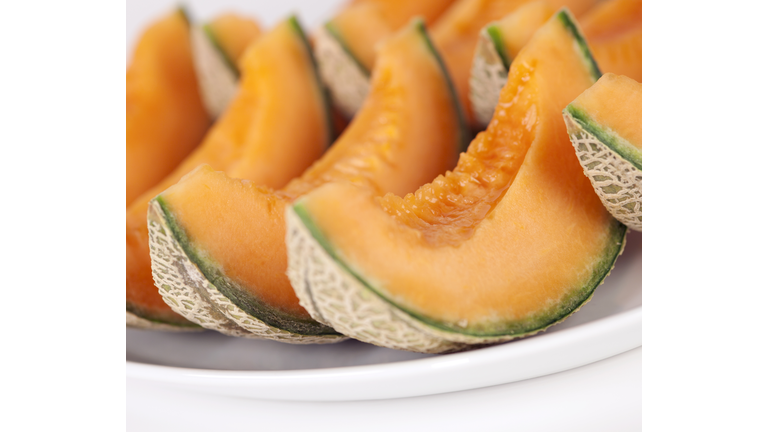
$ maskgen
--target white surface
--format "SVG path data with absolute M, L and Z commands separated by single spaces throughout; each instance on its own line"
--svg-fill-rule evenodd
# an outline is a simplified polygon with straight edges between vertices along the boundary
M 188 432 L 222 430 L 247 427 L 254 429 L 291 431 L 309 428 L 314 431 L 434 431 L 507 431 L 632 432 L 641 430 L 641 347 L 600 362 L 545 377 L 475 390 L 424 397 L 358 402 L 287 402 L 225 397 L 182 391 L 153 383 L 129 379 L 127 383 L 127 431 L 142 432 L 182 430 Z

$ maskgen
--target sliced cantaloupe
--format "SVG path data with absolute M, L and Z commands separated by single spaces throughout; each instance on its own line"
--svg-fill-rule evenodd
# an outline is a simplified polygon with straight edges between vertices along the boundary
M 183 10 L 177 10 L 149 27 L 139 40 L 126 75 L 126 206 L 130 205 L 136 198 L 164 178 L 201 142 L 210 124 L 198 90 L 189 40 L 189 25 Z
M 282 187 L 312 164 L 329 145 L 332 135 L 326 97 L 317 75 L 308 42 L 294 17 L 281 23 L 250 46 L 241 62 L 242 77 L 238 92 L 229 107 L 213 127 L 200 146 L 159 184 L 136 200 L 127 211 L 127 247 L 126 294 L 128 311 L 146 320 L 177 325 L 194 325 L 175 312 L 163 301 L 153 280 L 149 252 L 147 224 L 147 211 L 149 201 L 199 165 L 207 164 L 232 176 L 249 180 L 274 188 Z
M 317 31 L 314 42 L 320 73 L 330 92 L 334 103 L 348 120 L 360 109 L 369 90 L 369 78 L 374 65 L 376 45 L 392 35 L 416 16 L 420 16 L 429 26 L 455 0 L 359 0 L 352 2 Z
M 454 170 L 402 198 L 390 194 L 378 199 L 367 189 L 339 183 L 327 184 L 307 194 L 286 210 L 289 277 L 303 306 L 312 304 L 311 315 L 349 336 L 381 346 L 423 352 L 447 352 L 504 341 L 535 333 L 565 319 L 586 302 L 610 271 L 624 246 L 626 229 L 607 212 L 583 174 L 561 118 L 561 109 L 597 80 L 599 72 L 571 15 L 561 10 L 538 31 L 514 61 L 496 113 L 488 129 L 477 136 Z
M 444 59 L 453 78 L 465 110 L 469 115 L 469 123 L 477 127 L 484 126 L 477 123 L 472 112 L 469 96 L 469 82 L 475 48 L 477 44 L 481 29 L 491 22 L 503 18 L 531 0 L 461 0 L 448 10 L 435 24 L 431 30 L 437 47 Z M 597 0 L 545 0 L 553 9 L 568 7 L 571 12 L 578 16 L 590 8 Z
M 608 73 L 566 107 L 563 113 L 568 132 L 585 174 L 590 180 L 597 194 L 612 215 L 631 229 L 642 231 L 642 85 L 628 77 Z
M 199 78 L 201 95 L 211 118 L 218 118 L 228 105 L 236 93 L 240 74 L 237 64 L 247 47 L 251 43 L 262 33 L 258 23 L 251 19 L 233 14 L 222 14 L 209 23 L 202 26 L 194 26 L 191 32 L 193 52 L 197 74 Z
M 475 50 L 470 79 L 470 97 L 473 113 L 478 124 L 487 126 L 492 116 L 501 91 L 505 83 L 511 61 L 519 50 L 546 19 L 547 3 L 533 1 L 501 20 L 490 24 L 482 30 Z M 627 75 L 638 81 L 642 79 L 642 0 L 609 0 L 598 4 L 587 12 L 580 21 L 585 36 L 601 71 Z
M 204 327 L 239 337 L 244 330 L 258 337 L 293 343 L 318 343 L 339 341 L 339 335 L 332 328 L 314 321 L 298 300 L 286 275 L 285 209 L 295 198 L 328 182 L 349 182 L 364 185 L 379 196 L 389 191 L 405 195 L 455 165 L 466 131 L 452 86 L 427 36 L 423 23 L 417 22 L 389 39 L 382 46 L 372 78 L 372 90 L 363 107 L 346 131 L 324 156 L 300 177 L 278 192 L 251 182 L 231 178 L 208 167 L 200 168 L 155 198 L 150 205 L 149 222 L 153 270 L 158 281 L 165 281 L 169 288 L 162 293 L 173 308 Z M 196 313 L 187 313 L 187 304 Z

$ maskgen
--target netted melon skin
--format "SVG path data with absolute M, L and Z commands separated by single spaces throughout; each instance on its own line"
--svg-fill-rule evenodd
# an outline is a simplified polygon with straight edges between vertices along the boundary
M 570 139 L 574 147 L 577 156 L 586 176 L 590 179 L 595 191 L 610 214 L 630 229 L 642 232 L 642 170 L 636 167 L 586 129 L 569 114 L 566 110 L 563 114 Z
M 474 348 L 470 345 L 449 341 L 421 329 L 419 323 L 384 301 L 341 268 L 317 242 L 292 209 L 288 207 L 286 214 L 286 243 L 288 251 L 288 276 L 302 306 L 307 309 L 315 320 L 331 326 L 337 331 L 358 340 L 376 345 L 395 349 L 425 353 L 444 353 L 461 351 Z
M 332 335 L 310 336 L 296 334 L 268 325 L 243 311 L 217 290 L 189 258 L 171 232 L 159 203 L 153 200 L 150 204 L 148 212 L 149 239 L 153 278 L 163 299 L 173 310 L 196 324 L 229 336 L 272 340 L 295 344 L 320 344 L 340 342 L 347 337 Z
M 363 104 L 370 89 L 369 76 L 344 48 L 338 40 L 324 25 L 318 29 L 315 35 L 314 46 L 314 53 L 317 63 L 320 76 L 329 91 L 333 103 L 347 119 L 351 119 Z
M 162 331 L 175 332 L 193 332 L 204 331 L 203 328 L 188 326 L 179 326 L 156 322 L 148 320 L 126 310 L 126 327 L 138 329 Z
M 302 306 L 306 308 L 315 320 L 331 326 L 337 331 L 355 339 L 379 346 L 401 350 L 434 354 L 466 351 L 534 335 L 566 319 L 590 301 L 597 287 L 591 293 L 578 307 L 556 321 L 527 333 L 495 336 L 477 336 L 445 331 L 426 324 L 388 302 L 367 287 L 334 260 L 314 237 L 290 206 L 286 211 L 286 240 L 289 264 L 288 275 Z M 613 269 L 612 265 L 598 285 L 602 285 Z M 626 236 L 624 236 L 617 257 L 623 252 Z
M 215 119 L 225 111 L 238 89 L 238 74 L 223 58 L 224 54 L 217 49 L 203 28 L 194 25 L 190 30 L 190 34 L 193 62 L 198 80 L 198 84 L 203 102 L 210 117 Z
M 492 118 L 502 90 L 507 81 L 509 72 L 496 48 L 487 27 L 481 31 L 471 67 L 470 84 L 470 99 L 473 112 L 478 123 L 487 126 Z

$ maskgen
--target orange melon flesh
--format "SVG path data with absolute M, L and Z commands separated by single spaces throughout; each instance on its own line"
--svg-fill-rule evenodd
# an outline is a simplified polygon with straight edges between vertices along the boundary
M 285 242 L 285 207 L 297 197 L 327 182 L 349 182 L 366 186 L 379 195 L 387 192 L 408 193 L 455 165 L 463 137 L 463 124 L 448 80 L 429 45 L 423 28 L 411 27 L 390 38 L 381 48 L 372 80 L 372 89 L 365 103 L 346 131 L 317 163 L 277 193 L 254 182 L 233 179 L 208 167 L 199 168 L 157 198 L 166 213 L 172 215 L 173 221 L 184 233 L 188 242 L 183 247 L 194 255 L 203 256 L 262 307 L 268 307 L 301 319 L 309 319 L 309 314 L 301 307 L 286 275 L 287 257 Z M 291 322 L 269 322 L 274 326 L 291 331 Z M 221 291 L 234 302 L 244 302 L 242 294 L 234 295 Z M 245 311 L 250 306 L 237 304 Z
M 379 199 L 365 189 L 346 184 L 326 184 L 297 201 L 293 208 L 325 249 L 372 290 L 416 319 L 444 330 L 480 336 L 525 334 L 559 321 L 584 302 L 607 273 L 621 249 L 626 228 L 608 215 L 575 157 L 561 115 L 562 108 L 595 82 L 598 72 L 585 56 L 559 13 L 543 26 L 513 62 L 508 80 L 488 130 L 477 135 L 455 170 L 401 199 L 391 194 Z
M 596 60 L 602 71 L 627 76 L 642 83 L 642 0 L 610 0 L 601 3 L 587 13 L 581 22 L 585 36 Z
M 194 69 L 189 38 L 189 25 L 183 12 L 179 10 L 152 24 L 144 33 L 138 43 L 126 75 L 126 206 L 130 205 L 137 197 L 156 184 L 172 171 L 202 140 L 211 123 L 202 102 Z
M 510 59 L 513 59 L 530 39 L 539 27 L 545 23 L 557 10 L 549 4 L 543 1 L 535 1 L 523 5 L 511 14 L 500 20 L 494 25 L 501 30 L 502 42 Z
M 207 25 L 209 29 L 213 34 L 219 47 L 223 50 L 225 55 L 234 62 L 238 62 L 241 57 L 245 52 L 249 44 L 263 33 L 258 23 L 251 19 L 232 13 L 226 13 L 217 17 Z
M 392 35 L 416 16 L 421 17 L 427 25 L 435 21 L 455 0 L 362 0 L 353 2 L 331 20 L 330 24 L 342 38 L 345 46 L 362 66 L 369 72 L 373 69 L 376 54 L 375 47 L 381 41 Z
M 602 129 L 611 131 L 639 150 L 642 150 L 642 84 L 628 77 L 607 73 L 600 78 L 595 84 L 580 95 L 571 103 L 568 109 L 575 109 L 587 114 L 590 121 L 598 125 Z
M 443 57 L 453 79 L 465 110 L 470 116 L 470 123 L 474 122 L 469 96 L 469 80 L 471 72 L 471 66 L 480 31 L 489 23 L 500 19 L 517 10 L 521 6 L 531 0 L 460 0 L 444 13 L 431 29 L 435 44 Z M 597 0 L 547 0 L 547 3 L 555 9 L 566 6 L 574 14 L 578 16 L 590 8 Z
M 251 180 L 268 187 L 279 188 L 301 173 L 322 154 L 329 144 L 330 133 L 325 100 L 315 72 L 310 52 L 296 21 L 290 19 L 280 24 L 249 47 L 241 64 L 243 68 L 240 89 L 227 110 L 207 135 L 203 144 L 159 184 L 136 200 L 127 212 L 127 250 L 126 293 L 129 310 L 148 319 L 171 323 L 187 323 L 185 319 L 171 310 L 163 301 L 153 283 L 148 243 L 147 212 L 149 201 L 199 165 L 206 164 L 231 176 Z

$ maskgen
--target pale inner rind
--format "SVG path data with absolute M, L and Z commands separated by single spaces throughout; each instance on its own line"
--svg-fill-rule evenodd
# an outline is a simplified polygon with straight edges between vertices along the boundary
M 632 230 L 642 231 L 642 171 L 626 160 L 592 134 L 587 131 L 566 112 L 564 118 L 569 135 L 585 174 L 590 180 L 597 194 L 609 213 Z
M 238 78 L 236 74 L 222 57 L 222 53 L 215 47 L 202 28 L 198 26 L 192 26 L 190 32 L 193 61 L 203 102 L 211 118 L 216 118 L 224 112 L 237 91 L 238 85 Z
M 126 326 L 131 328 L 162 331 L 179 332 L 193 332 L 202 331 L 205 329 L 185 326 L 179 326 L 155 322 L 145 319 L 134 314 L 129 311 L 126 311 Z
M 351 119 L 363 104 L 370 88 L 370 84 L 368 75 L 349 54 L 332 34 L 325 27 L 321 27 L 317 30 L 314 46 L 314 52 L 321 78 L 328 89 L 334 104 L 347 119 Z
M 508 78 L 508 71 L 491 38 L 486 29 L 481 30 L 472 63 L 470 79 L 470 99 L 473 112 L 477 121 L 484 126 L 488 125 L 492 118 L 502 90 Z
M 268 325 L 243 311 L 222 294 L 210 283 L 199 269 L 188 257 L 171 233 L 159 204 L 153 200 L 150 204 L 148 214 L 149 240 L 153 277 L 163 299 L 173 310 L 189 320 L 209 329 L 231 336 L 274 340 L 296 344 L 311 344 L 334 343 L 347 338 L 334 335 L 309 336 L 296 334 Z

